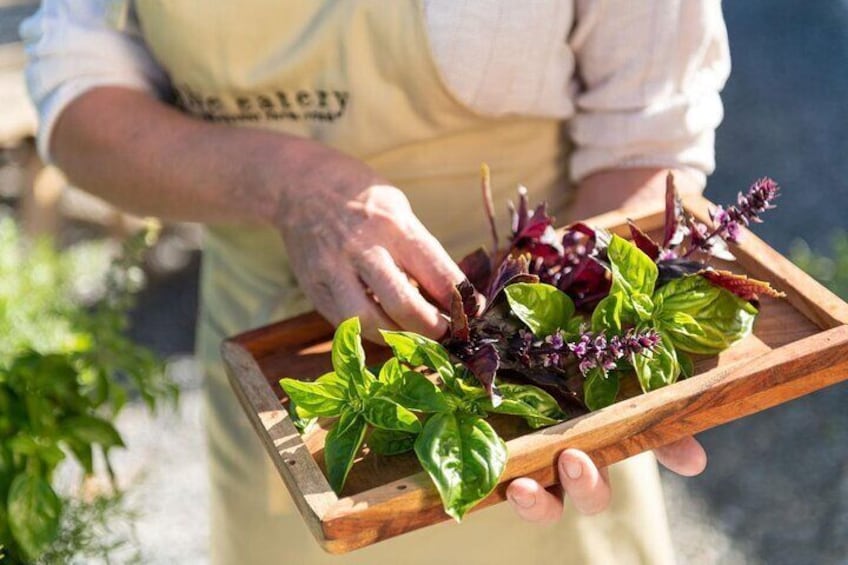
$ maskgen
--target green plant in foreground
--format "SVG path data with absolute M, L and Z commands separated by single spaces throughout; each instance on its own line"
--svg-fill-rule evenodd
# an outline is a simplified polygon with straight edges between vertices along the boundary
M 38 561 L 63 534 L 66 504 L 53 487 L 54 472 L 69 453 L 89 476 L 94 472 L 95 451 L 102 451 L 110 476 L 109 451 L 124 444 L 113 423 L 131 391 L 136 391 L 152 409 L 162 398 L 175 398 L 176 388 L 166 377 L 157 358 L 150 351 L 133 343 L 125 336 L 133 295 L 139 289 L 138 262 L 151 241 L 143 234 L 128 241 L 119 257 L 113 260 L 104 274 L 102 296 L 88 306 L 73 299 L 75 266 L 67 260 L 72 253 L 59 253 L 43 242 L 30 245 L 20 240 L 12 220 L 0 221 L 0 326 L 4 332 L 0 354 L 0 539 L 10 563 Z
M 507 456 L 506 444 L 484 418 L 489 412 L 522 416 L 532 428 L 551 425 L 565 418 L 556 401 L 544 391 L 529 385 L 502 385 L 503 402 L 493 405 L 486 390 L 477 385 L 462 366 L 453 364 L 446 350 L 436 342 L 410 332 L 383 331 L 382 336 L 395 355 L 383 365 L 376 376 L 366 368 L 358 318 L 352 318 L 339 325 L 334 336 L 332 352 L 333 371 L 310 383 L 292 379 L 282 379 L 280 383 L 291 400 L 299 418 L 338 418 L 325 439 L 324 456 L 330 485 L 337 493 L 341 491 L 356 456 L 364 443 L 379 454 L 390 455 L 413 451 L 440 493 L 446 512 L 458 521 L 477 503 L 493 491 L 506 466 Z M 438 376 L 439 386 L 413 368 L 424 366 Z
M 813 251 L 804 240 L 796 240 L 790 248 L 790 259 L 805 271 L 818 280 L 839 296 L 848 299 L 848 231 L 838 230 L 831 235 L 829 252 L 820 254 Z

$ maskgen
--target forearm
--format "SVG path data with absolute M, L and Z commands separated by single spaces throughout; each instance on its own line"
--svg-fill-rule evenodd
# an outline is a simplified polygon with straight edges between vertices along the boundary
M 210 123 L 188 116 L 143 93 L 121 88 L 97 88 L 83 95 L 64 110 L 55 128 L 51 143 L 51 152 L 56 163 L 74 184 L 132 213 L 176 220 L 206 222 L 273 222 L 277 216 L 282 192 L 289 189 L 300 168 L 312 167 L 321 148 L 311 141 L 277 133 Z M 271 178 L 269 163 L 284 164 L 292 173 Z
M 618 208 L 626 209 L 639 207 L 652 202 L 662 203 L 664 197 L 668 168 L 623 168 L 605 170 L 592 174 L 581 181 L 577 188 L 575 199 L 570 214 L 571 221 L 580 220 Z M 693 177 L 684 171 L 675 171 L 675 184 L 680 195 L 701 193 L 702 188 Z

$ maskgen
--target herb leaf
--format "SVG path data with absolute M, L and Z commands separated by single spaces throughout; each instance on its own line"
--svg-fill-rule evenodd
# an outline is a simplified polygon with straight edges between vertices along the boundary
M 393 357 L 384 363 L 380 369 L 378 376 L 378 381 L 385 384 L 391 384 L 399 380 L 403 376 L 403 371 L 397 358 Z
M 334 370 L 336 374 L 349 383 L 350 389 L 361 398 L 366 397 L 370 385 L 375 381 L 375 377 L 365 368 L 365 355 L 361 340 L 361 326 L 358 318 L 354 317 L 344 321 L 338 326 L 334 335 L 331 358 Z
M 596 367 L 590 370 L 583 384 L 584 402 L 590 410 L 598 410 L 614 403 L 619 391 L 619 377 L 616 371 L 606 372 L 600 367 Z
M 413 450 L 417 434 L 374 428 L 370 433 L 366 441 L 367 445 L 371 451 L 377 454 L 386 456 L 402 454 Z
M 596 332 L 607 331 L 611 331 L 616 332 L 622 330 L 622 324 L 621 317 L 624 300 L 623 292 L 620 291 L 614 294 L 611 294 L 601 300 L 595 308 L 592 314 L 591 323 L 592 330 Z
M 502 402 L 494 407 L 490 399 L 485 399 L 479 404 L 482 409 L 488 412 L 512 415 L 523 417 L 529 426 L 534 429 L 555 424 L 567 417 L 553 397 L 542 389 L 531 385 L 511 384 L 504 384 L 499 387 L 502 397 Z
M 458 521 L 475 505 L 493 491 L 505 469 L 508 455 L 506 445 L 487 422 L 478 416 L 454 412 L 435 414 L 429 418 L 415 443 L 415 452 L 420 462 L 435 484 L 440 494 L 446 513 Z
M 432 382 L 423 375 L 414 371 L 406 371 L 401 378 L 391 390 L 392 398 L 407 409 L 423 412 L 442 412 L 451 410 L 451 406 L 443 392 Z
M 362 413 L 367 422 L 377 428 L 413 433 L 421 432 L 421 425 L 414 413 L 386 396 L 377 395 L 366 399 Z
M 312 383 L 290 378 L 285 378 L 280 381 L 280 385 L 294 404 L 297 415 L 304 419 L 316 417 L 334 417 L 339 415 L 348 402 L 349 394 L 348 383 L 339 377 L 335 371 L 324 375 Z
M 15 540 L 26 555 L 31 559 L 35 560 L 55 538 L 58 532 L 61 509 L 61 501 L 46 480 L 38 476 L 30 474 L 19 474 L 14 479 L 8 492 L 8 525 Z
M 558 329 L 566 328 L 575 310 L 572 300 L 563 292 L 551 285 L 540 283 L 517 283 L 506 286 L 505 291 L 512 312 L 528 326 L 534 335 L 541 338 L 552 334 Z
M 66 419 L 62 423 L 63 428 L 67 431 L 68 435 L 86 444 L 98 444 L 105 449 L 118 446 L 123 447 L 124 444 L 118 432 L 111 423 L 103 419 L 92 416 L 83 415 Z
M 402 362 L 412 367 L 425 366 L 437 372 L 444 382 L 448 382 L 454 379 L 455 375 L 453 366 L 450 361 L 449 355 L 442 345 L 426 337 L 410 332 L 380 330 L 386 344 L 390 346 L 395 356 Z
M 340 494 L 355 458 L 360 449 L 364 439 L 367 426 L 365 419 L 362 415 L 351 410 L 346 409 L 341 412 L 341 416 L 325 438 L 324 455 L 328 478 L 330 485 L 336 493 Z
M 681 369 L 674 347 L 667 336 L 661 334 L 662 339 L 653 350 L 631 355 L 631 360 L 641 387 L 644 392 L 648 392 L 675 382 L 679 377 Z
M 634 245 L 622 238 L 613 234 L 607 251 L 613 275 L 613 279 L 610 294 L 614 294 L 620 290 L 624 290 L 627 297 L 637 293 L 642 293 L 650 296 L 653 292 L 658 275 L 658 268 L 652 259 Z
M 673 280 L 658 290 L 655 296 L 660 297 L 662 304 L 660 311 L 655 314 L 661 331 L 668 336 L 674 346 L 684 351 L 701 354 L 715 354 L 727 348 L 736 341 L 750 334 L 757 311 L 754 306 L 730 292 L 712 284 L 702 276 L 692 275 Z

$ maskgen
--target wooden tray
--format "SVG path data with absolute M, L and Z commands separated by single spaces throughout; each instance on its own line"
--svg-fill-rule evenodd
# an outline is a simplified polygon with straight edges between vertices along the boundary
M 650 449 L 788 401 L 848 378 L 848 306 L 748 231 L 741 245 L 732 247 L 737 260 L 732 269 L 769 282 L 787 294 L 783 300 L 765 298 L 752 335 L 720 355 L 696 361 L 694 377 L 645 395 L 631 387 L 615 405 L 534 433 L 516 418 L 494 423 L 508 440 L 510 458 L 500 485 L 478 508 L 503 501 L 509 480 L 528 475 L 548 487 L 556 482 L 555 458 L 565 447 L 584 449 L 599 466 L 605 466 Z M 367 453 L 355 463 L 341 498 L 332 491 L 322 470 L 324 429 L 320 427 L 301 437 L 284 408 L 286 399 L 277 382 L 282 377 L 312 379 L 331 369 L 329 352 L 332 327 L 317 314 L 312 313 L 235 336 L 222 344 L 222 353 L 234 390 L 318 542 L 330 553 L 343 553 L 450 518 L 442 510 L 439 495 L 412 455 L 381 457 Z M 624 213 L 614 212 L 588 220 L 589 225 L 604 226 L 622 234 L 626 233 Z M 658 230 L 663 220 L 662 210 L 628 213 L 645 231 Z M 685 200 L 684 206 L 700 220 L 706 222 L 710 202 L 698 197 Z M 369 365 L 384 360 L 386 350 L 366 346 Z

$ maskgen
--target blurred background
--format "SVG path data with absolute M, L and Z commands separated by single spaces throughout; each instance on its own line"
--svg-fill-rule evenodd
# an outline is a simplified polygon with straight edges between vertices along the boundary
M 713 202 L 730 202 L 755 179 L 768 174 L 784 187 L 778 206 L 755 231 L 779 251 L 788 255 L 841 295 L 848 298 L 848 100 L 848 0 L 739 0 L 724 3 L 733 60 L 733 74 L 724 92 L 725 118 L 717 136 L 717 167 L 706 193 Z M 711 457 L 706 473 L 690 480 L 664 473 L 666 494 L 675 545 L 680 563 L 848 563 L 848 384 L 843 384 L 700 435 Z M 199 232 L 195 225 L 166 226 L 143 265 L 147 283 L 131 313 L 130 336 L 168 360 L 168 371 L 182 389 L 178 409 L 149 415 L 140 400 L 130 400 L 117 423 L 129 449 L 114 453 L 115 470 L 127 492 L 124 509 L 126 519 L 108 535 L 131 542 L 116 551 L 116 563 L 138 558 L 145 563 L 202 563 L 207 561 L 207 483 L 200 396 L 201 378 L 191 357 L 196 316 Z M 89 244 L 91 264 L 102 264 L 97 255 L 115 252 L 112 242 L 136 230 L 139 223 L 68 187 L 54 170 L 42 168 L 33 151 L 34 115 L 25 98 L 21 73 L 23 57 L 16 30 L 21 20 L 38 6 L 30 1 L 0 0 L 0 216 L 14 219 L 21 233 L 51 235 L 63 250 Z M 71 493 L 80 471 L 68 465 L 59 474 Z

